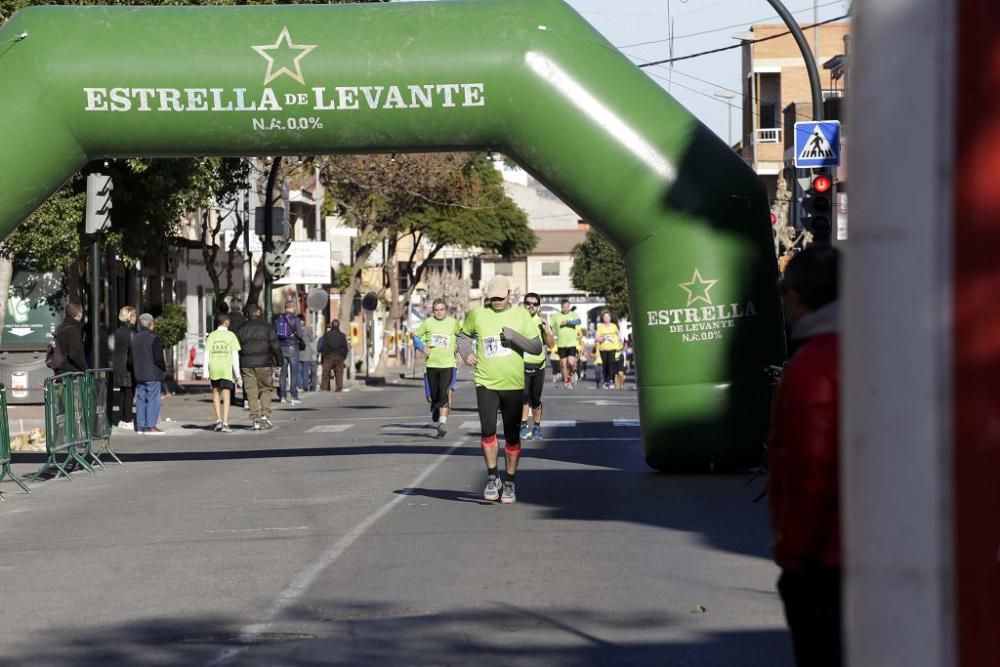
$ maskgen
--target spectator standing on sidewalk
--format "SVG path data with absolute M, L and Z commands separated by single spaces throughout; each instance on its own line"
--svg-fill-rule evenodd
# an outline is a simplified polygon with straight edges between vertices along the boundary
M 217 328 L 206 339 L 204 359 L 204 375 L 210 379 L 213 398 L 213 404 L 217 418 L 214 431 L 230 433 L 229 417 L 231 397 L 235 390 L 236 385 L 242 384 L 239 361 L 240 344 L 236 335 L 229 330 L 230 316 L 221 312 L 216 318 Z
M 157 426 L 160 409 L 161 386 L 166 376 L 166 366 L 161 342 L 154 332 L 155 324 L 154 317 L 148 313 L 144 313 L 138 317 L 138 331 L 132 339 L 129 346 L 132 369 L 136 390 L 136 404 L 135 429 L 138 433 L 151 434 L 163 434 Z
M 69 302 L 65 307 L 63 321 L 56 329 L 53 335 L 55 344 L 61 353 L 61 362 L 53 370 L 56 375 L 73 372 L 85 372 L 88 367 L 85 356 L 83 340 L 83 307 L 77 303 Z
M 282 352 L 280 343 L 274 330 L 263 318 L 262 309 L 256 304 L 250 304 L 246 310 L 248 318 L 237 334 L 240 347 L 240 362 L 244 395 L 249 404 L 251 422 L 253 430 L 265 430 L 273 427 L 270 417 L 273 389 L 273 368 L 282 364 Z
M 297 385 L 299 378 L 299 354 L 301 350 L 302 334 L 302 328 L 296 313 L 296 303 L 290 300 L 285 306 L 285 311 L 274 319 L 274 330 L 280 343 L 282 359 L 279 381 L 278 396 L 281 403 L 297 404 L 299 398 Z
M 333 320 L 328 330 L 318 342 L 318 350 L 322 357 L 322 372 L 320 390 L 329 392 L 331 371 L 334 375 L 336 392 L 343 391 L 344 372 L 349 351 L 347 337 L 340 329 L 340 320 Z
M 134 428 L 132 421 L 134 394 L 133 379 L 129 369 L 129 349 L 131 341 L 135 333 L 137 314 L 135 307 L 131 306 L 125 306 L 119 310 L 119 325 L 114 333 L 113 342 L 112 377 L 114 388 L 118 390 L 117 397 L 118 412 L 114 418 L 113 425 L 123 428 Z
M 775 393 L 769 442 L 768 486 L 775 559 L 782 571 L 777 584 L 792 637 L 797 664 L 801 667 L 839 667 L 841 661 L 841 562 L 838 465 L 839 417 L 838 251 L 827 245 L 812 245 L 795 256 L 788 265 L 779 287 L 792 343 L 799 346 L 786 368 Z
M 312 327 L 308 326 L 303 315 L 299 313 L 298 317 L 302 334 L 302 340 L 305 345 L 304 349 L 300 349 L 299 359 L 300 371 L 298 381 L 298 386 L 301 391 L 315 392 L 316 388 L 317 360 L 317 343 L 315 334 Z

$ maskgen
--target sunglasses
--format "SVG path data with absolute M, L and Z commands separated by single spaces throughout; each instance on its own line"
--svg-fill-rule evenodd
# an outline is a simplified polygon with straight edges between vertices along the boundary
M 526 306 L 535 307 L 537 307 L 541 304 L 538 302 L 528 301 L 524 301 Z

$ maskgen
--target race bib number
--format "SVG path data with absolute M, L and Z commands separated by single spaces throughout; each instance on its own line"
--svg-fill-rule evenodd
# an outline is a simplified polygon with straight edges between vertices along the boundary
M 509 356 L 514 353 L 511 349 L 502 345 L 500 336 L 489 336 L 483 338 L 483 344 L 484 356 L 487 358 L 495 358 Z
M 432 347 L 438 347 L 447 348 L 450 343 L 450 336 L 442 334 L 432 334 L 430 343 Z

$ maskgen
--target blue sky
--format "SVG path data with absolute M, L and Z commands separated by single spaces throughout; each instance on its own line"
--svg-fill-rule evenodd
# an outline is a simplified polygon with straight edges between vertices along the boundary
M 747 30 L 753 23 L 781 23 L 767 0 L 586 0 L 567 0 L 581 15 L 634 62 L 641 63 L 670 57 L 668 9 L 674 26 L 674 57 L 737 44 L 732 35 Z M 646 72 L 703 122 L 725 140 L 727 131 L 727 100 L 714 97 L 714 93 L 737 94 L 730 102 L 738 108 L 733 110 L 734 141 L 738 139 L 741 114 L 740 49 L 733 50 L 676 63 L 672 70 L 669 66 L 645 68 Z M 846 0 L 785 0 L 785 4 L 802 26 L 812 24 L 814 4 L 818 5 L 820 21 L 846 15 L 850 2 Z M 821 54 L 820 59 L 824 61 L 835 54 Z M 655 42 L 631 47 L 642 42 Z

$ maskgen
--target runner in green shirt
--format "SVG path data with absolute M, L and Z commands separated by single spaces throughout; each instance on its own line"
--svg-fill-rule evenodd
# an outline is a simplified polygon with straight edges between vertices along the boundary
M 572 389 L 576 371 L 577 349 L 577 326 L 581 324 L 580 317 L 571 310 L 571 302 L 567 299 L 563 299 L 561 305 L 561 312 L 550 316 L 550 326 L 556 333 L 556 343 L 560 359 L 562 376 L 565 388 Z
M 545 350 L 541 354 L 535 355 L 524 354 L 525 370 L 525 388 L 520 433 L 521 439 L 542 439 L 541 423 L 542 419 L 542 406 L 541 397 L 545 382 Z M 524 296 L 524 307 L 528 312 L 537 327 L 546 347 L 551 347 L 555 345 L 555 338 L 547 324 L 538 313 L 540 305 L 540 296 L 533 292 Z M 529 428 L 529 412 L 533 414 L 534 424 L 533 428 Z
M 213 403 L 217 419 L 214 430 L 228 433 L 232 432 L 228 421 L 232 393 L 237 385 L 242 385 L 239 363 L 240 344 L 235 334 L 229 330 L 230 315 L 221 312 L 216 318 L 217 328 L 206 338 L 204 358 L 204 376 L 209 378 L 212 387 Z
M 431 403 L 432 417 L 436 425 L 438 437 L 444 437 L 447 431 L 447 421 L 451 400 L 451 391 L 455 385 L 457 365 L 456 359 L 457 345 L 457 336 L 460 326 L 456 319 L 448 315 L 448 305 L 444 299 L 436 299 L 432 305 L 432 317 L 426 318 L 414 334 L 414 344 L 417 349 L 426 352 L 424 377 L 427 400 Z
M 488 475 L 483 498 L 509 503 L 515 502 L 515 476 L 521 449 L 519 428 L 524 389 L 524 354 L 540 354 L 543 350 L 539 329 L 526 309 L 511 306 L 509 280 L 503 276 L 493 276 L 483 293 L 490 306 L 479 307 L 470 312 L 463 324 L 459 337 L 460 354 L 467 364 L 475 367 L 474 377 L 481 428 L 481 443 Z M 501 413 L 505 438 L 505 477 L 502 484 L 497 472 L 498 448 L 496 420 L 498 409 Z

